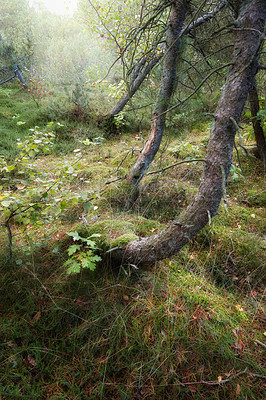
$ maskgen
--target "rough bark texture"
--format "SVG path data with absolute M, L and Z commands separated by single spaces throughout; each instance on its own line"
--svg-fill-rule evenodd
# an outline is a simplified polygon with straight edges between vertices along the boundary
M 111 253 L 112 257 L 116 262 L 139 265 L 152 264 L 156 261 L 174 255 L 208 223 L 212 217 L 216 215 L 224 190 L 231 165 L 232 155 L 235 137 L 235 122 L 239 121 L 246 100 L 257 70 L 257 62 L 256 55 L 264 28 L 266 13 L 266 0 L 252 0 L 250 1 L 242 1 L 240 6 L 235 41 L 233 57 L 233 64 L 228 75 L 215 116 L 206 157 L 206 163 L 198 192 L 189 206 L 177 222 L 173 222 L 169 227 L 160 233 L 151 237 L 133 241 L 124 249 Z
M 177 68 L 178 52 L 180 41 L 178 38 L 182 30 L 183 25 L 188 7 L 190 1 L 184 0 L 178 0 L 173 3 L 171 11 L 169 24 L 166 41 L 166 53 L 164 62 L 160 87 L 152 119 L 151 129 L 147 140 L 140 154 L 128 175 L 127 174 L 127 179 L 130 183 L 137 184 L 140 180 L 154 158 L 159 148 L 164 133 L 165 119 L 165 113 L 169 106 L 170 101 L 177 83 Z
M 249 98 L 251 113 L 252 121 L 257 148 L 258 157 L 262 159 L 262 160 L 266 160 L 266 142 L 261 121 L 258 115 L 257 115 L 259 111 L 259 102 L 257 90 L 255 80 L 249 91 Z

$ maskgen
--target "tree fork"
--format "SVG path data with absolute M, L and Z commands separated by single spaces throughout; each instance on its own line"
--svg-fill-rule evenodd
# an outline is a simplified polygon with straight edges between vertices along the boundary
M 209 142 L 206 158 L 206 162 L 198 192 L 188 207 L 181 215 L 178 221 L 174 221 L 163 231 L 153 236 L 130 242 L 125 248 L 113 251 L 109 255 L 115 264 L 151 265 L 158 261 L 174 255 L 198 233 L 217 213 L 219 205 L 223 196 L 223 189 L 230 171 L 236 130 L 232 117 L 238 124 L 251 86 L 258 69 L 258 63 L 256 57 L 264 27 L 266 15 L 266 5 L 265 0 L 254 0 L 248 1 L 244 0 L 240 2 L 238 22 L 240 29 L 236 32 L 233 56 L 233 64 L 229 71 L 223 91 L 215 114 L 215 118 Z

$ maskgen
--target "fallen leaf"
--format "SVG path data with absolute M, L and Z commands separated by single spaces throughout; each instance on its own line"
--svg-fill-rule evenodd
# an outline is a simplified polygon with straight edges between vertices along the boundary
M 31 321 L 32 323 L 39 320 L 41 316 L 41 311 L 38 311 L 34 316 Z
M 27 358 L 29 365 L 33 366 L 37 366 L 37 363 L 35 359 L 29 355 L 28 356 Z
M 255 214 L 251 214 L 250 217 L 252 218 L 256 218 Z
M 235 305 L 235 307 L 239 312 L 243 312 L 245 310 L 240 306 L 242 305 Z
M 236 343 L 235 341 L 235 348 L 236 348 L 241 351 L 243 351 L 245 347 L 245 345 L 242 340 L 239 339 Z
M 23 184 L 18 184 L 17 187 L 18 190 L 23 190 L 26 186 Z
M 194 385 L 189 385 L 188 388 L 190 391 L 190 392 L 195 393 L 198 391 L 197 387 Z
M 218 376 L 218 382 L 220 383 L 222 380 L 222 376 Z
M 241 392 L 241 388 L 239 384 L 237 384 L 236 389 L 236 395 L 239 396 Z
M 129 297 L 126 295 L 124 295 L 123 298 L 126 302 L 127 301 L 129 300 Z

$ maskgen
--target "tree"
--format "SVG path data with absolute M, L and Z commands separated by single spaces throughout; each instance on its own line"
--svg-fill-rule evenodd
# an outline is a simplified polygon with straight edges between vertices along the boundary
M 115 249 L 109 253 L 114 262 L 138 265 L 145 265 L 152 264 L 156 261 L 169 257 L 175 254 L 197 234 L 216 214 L 221 200 L 225 194 L 226 183 L 230 170 L 235 139 L 236 127 L 240 119 L 250 89 L 258 69 L 258 62 L 257 55 L 264 33 L 264 27 L 266 15 L 266 5 L 265 0 L 240 0 L 234 2 L 237 18 L 234 29 L 235 37 L 232 64 L 227 77 L 216 112 L 208 146 L 204 170 L 198 191 L 189 206 L 181 215 L 178 220 L 171 223 L 168 228 L 153 236 L 130 242 L 124 249 Z
M 255 79 L 249 91 L 249 98 L 251 114 L 252 121 L 254 132 L 256 142 L 257 150 L 258 157 L 262 159 L 262 160 L 266 160 L 266 143 L 262 125 L 260 115 L 259 117 L 259 112 L 260 108 L 259 105 L 259 101 L 256 83 Z
M 169 107 L 170 101 L 176 86 L 178 77 L 177 73 L 178 53 L 180 42 L 180 36 L 190 1 L 186 0 L 179 0 L 172 3 L 166 40 L 166 51 L 162 73 L 161 81 L 158 95 L 155 107 L 153 112 L 151 128 L 148 138 L 140 154 L 131 170 L 127 175 L 127 180 L 131 183 L 138 184 L 142 178 L 144 173 L 147 169 L 154 158 L 159 148 L 164 132 L 166 112 Z
M 123 110 L 126 105 L 138 90 L 142 84 L 149 75 L 153 69 L 153 68 L 157 66 L 162 59 L 165 53 L 165 46 L 159 45 L 162 47 L 161 51 L 156 52 L 151 59 L 150 55 L 144 57 L 133 66 L 133 72 L 130 77 L 130 81 L 127 86 L 127 91 L 112 108 L 109 113 L 110 117 L 116 115 Z M 180 36 L 188 35 L 198 27 L 214 18 L 220 10 L 221 11 L 227 4 L 229 0 L 223 0 L 210 11 L 205 13 L 204 15 L 198 18 L 182 30 Z

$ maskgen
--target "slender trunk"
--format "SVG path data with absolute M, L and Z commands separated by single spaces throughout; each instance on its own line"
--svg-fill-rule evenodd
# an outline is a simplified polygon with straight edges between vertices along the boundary
M 123 110 L 125 106 L 128 102 L 138 90 L 142 83 L 147 77 L 156 64 L 157 65 L 160 60 L 163 56 L 164 52 L 162 52 L 156 56 L 150 61 L 146 64 L 146 60 L 143 60 L 143 68 L 140 64 L 141 67 L 137 73 L 132 78 L 130 83 L 128 92 L 122 97 L 112 109 L 109 113 L 109 115 L 114 116 L 116 115 Z M 137 66 L 135 67 L 138 67 L 138 63 Z
M 255 80 L 249 91 L 249 98 L 251 113 L 252 121 L 254 132 L 257 148 L 258 157 L 262 159 L 262 160 L 266 160 L 266 142 L 260 117 L 258 116 L 259 108 L 259 102 L 256 84 Z
M 263 33 L 266 14 L 266 0 L 253 0 L 249 1 L 245 0 L 241 2 L 237 26 L 233 57 L 233 64 L 228 73 L 227 78 L 216 113 L 207 151 L 206 162 L 198 192 L 188 207 L 178 220 L 172 223 L 167 229 L 156 235 L 131 242 L 123 249 L 111 253 L 114 262 L 142 265 L 152 264 L 156 261 L 169 257 L 175 254 L 199 232 L 216 214 L 225 189 L 227 178 L 230 170 L 235 137 L 235 122 L 239 121 L 246 100 L 257 70 L 257 60 L 256 56 Z
M 23 86 L 27 87 L 27 85 L 24 79 L 20 70 L 20 69 L 16 63 L 12 54 L 10 50 L 6 44 L 0 32 L 0 41 L 2 41 L 4 45 L 7 49 L 7 52 L 11 59 L 13 64 L 14 74 L 14 76 L 9 79 L 5 80 L 7 81 L 2 82 L 2 84 L 9 81 L 17 76 L 19 80 L 20 80 L 23 85 Z
M 138 184 L 142 178 L 145 172 L 154 158 L 159 148 L 164 132 L 166 112 L 169 107 L 170 101 L 176 86 L 178 77 L 177 75 L 178 53 L 180 42 L 178 38 L 181 33 L 187 10 L 190 2 L 186 0 L 180 0 L 173 3 L 170 18 L 166 41 L 166 53 L 164 62 L 160 87 L 152 119 L 151 129 L 147 140 L 140 154 L 131 170 L 127 175 L 127 180 L 133 184 Z

